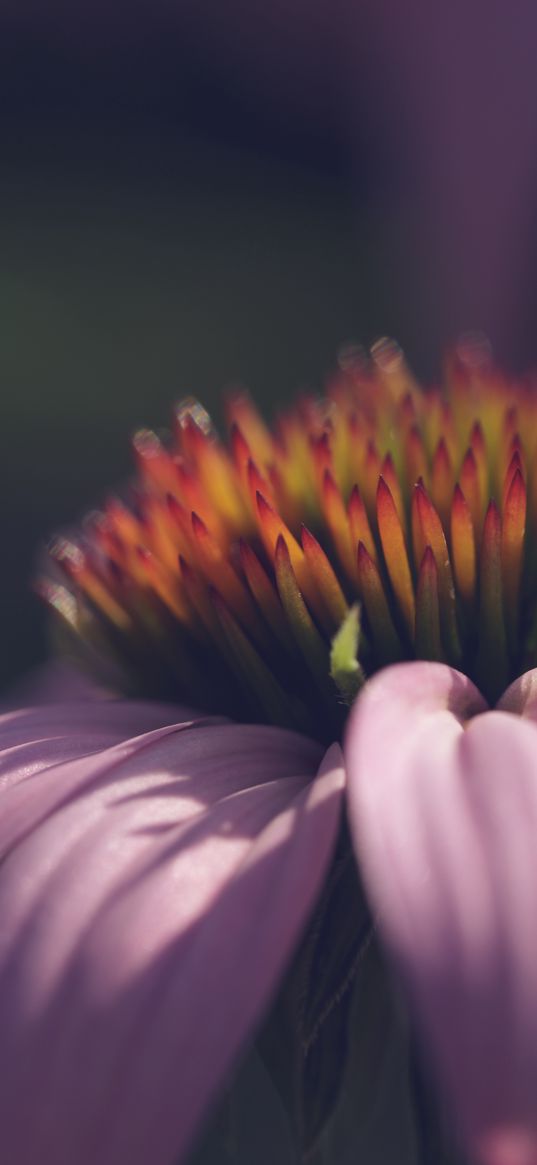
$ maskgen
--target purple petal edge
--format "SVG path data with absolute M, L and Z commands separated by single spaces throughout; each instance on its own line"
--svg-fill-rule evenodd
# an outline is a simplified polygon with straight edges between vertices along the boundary
M 381 934 L 404 981 L 422 1039 L 468 1152 L 483 1165 L 537 1165 L 537 827 L 537 731 L 534 723 L 504 710 L 490 712 L 469 679 L 442 665 L 418 663 L 389 668 L 367 684 L 350 718 L 346 744 L 350 821 L 357 855 Z M 512 710 L 534 687 L 528 677 L 500 703 Z
M 507 689 L 497 704 L 497 709 L 515 714 L 524 718 L 537 721 L 537 669 L 532 669 L 516 679 Z

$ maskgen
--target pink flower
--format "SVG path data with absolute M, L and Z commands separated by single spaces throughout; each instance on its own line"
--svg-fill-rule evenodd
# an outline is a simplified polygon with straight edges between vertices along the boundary
M 0 727 L 3 813 L 0 818 L 0 1128 L 8 1165 L 174 1165 L 183 1160 L 219 1086 L 271 1006 L 320 897 L 324 914 L 305 939 L 325 942 L 299 1002 L 305 1013 L 311 994 L 328 1015 L 363 951 L 364 905 L 334 889 L 343 855 L 353 873 L 346 823 L 374 922 L 411 1015 L 421 1076 L 431 1075 L 455 1138 L 478 1165 L 537 1165 L 537 670 L 537 492 L 537 398 L 527 382 L 514 383 L 493 370 L 487 346 L 473 337 L 450 359 L 446 392 L 421 393 L 397 348 L 387 340 L 375 345 L 372 365 L 347 349 L 324 401 L 304 397 L 271 432 L 244 396 L 231 401 L 229 444 L 221 443 L 205 411 L 191 399 L 174 410 L 174 437 L 167 444 L 145 430 L 135 440 L 139 476 L 131 492 L 92 515 L 73 540 L 59 539 L 39 589 L 56 616 L 62 637 L 108 684 L 189 704 L 112 700 L 72 677 L 47 681 L 48 703 L 5 714 Z M 323 1033 L 317 1074 L 326 1085 L 311 1125 L 321 1127 L 340 1082 Z

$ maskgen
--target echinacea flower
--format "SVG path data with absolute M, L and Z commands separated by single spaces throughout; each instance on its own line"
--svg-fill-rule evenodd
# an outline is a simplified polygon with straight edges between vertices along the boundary
M 204 410 L 192 400 L 176 409 L 174 437 L 168 445 L 146 431 L 135 439 L 139 475 L 129 494 L 89 517 L 77 538 L 58 539 L 38 589 L 55 612 L 63 640 L 109 689 L 123 684 L 131 699 L 107 698 L 81 686 L 2 717 L 0 852 L 0 1119 L 3 1149 L 10 1164 L 171 1165 L 183 1159 L 224 1075 L 266 1012 L 331 872 L 346 816 L 373 919 L 407 998 L 424 1061 L 463 1147 L 479 1165 L 535 1165 L 537 1158 L 537 402 L 531 383 L 514 383 L 495 371 L 479 346 L 460 349 L 450 364 L 445 389 L 422 393 L 393 344 L 376 346 L 371 364 L 349 352 L 323 401 L 304 397 L 271 434 L 246 397 L 230 401 L 230 445 L 220 444 Z M 363 920 L 350 897 L 347 923 L 361 945 Z

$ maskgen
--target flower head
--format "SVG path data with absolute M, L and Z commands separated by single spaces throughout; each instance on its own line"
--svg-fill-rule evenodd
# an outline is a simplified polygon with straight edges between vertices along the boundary
M 125 500 L 109 499 L 102 512 L 91 514 L 76 538 L 55 540 L 51 550 L 62 577 L 40 581 L 41 593 L 83 640 L 104 645 L 143 692 L 185 698 L 211 710 L 298 727 L 330 740 L 342 731 L 342 702 L 330 654 L 331 641 L 354 603 L 360 603 L 359 665 L 366 677 L 396 659 L 426 658 L 460 667 L 493 698 L 537 656 L 537 606 L 533 598 L 537 562 L 529 535 L 537 520 L 537 398 L 528 384 L 512 382 L 495 371 L 476 341 L 460 347 L 449 364 L 445 389 L 420 392 L 396 346 L 385 340 L 376 345 L 370 365 L 348 350 L 323 399 L 304 397 L 269 430 L 248 398 L 236 395 L 228 401 L 229 442 L 221 443 L 206 412 L 194 401 L 185 401 L 175 409 L 173 435 L 168 443 L 146 430 L 133 438 L 138 474 Z
M 464 1144 L 479 1165 L 534 1165 L 537 1160 L 537 929 L 537 736 L 535 708 L 537 645 L 537 396 L 529 382 L 514 382 L 495 371 L 481 341 L 467 340 L 449 361 L 444 390 L 420 391 L 396 346 L 383 340 L 369 362 L 347 350 L 323 400 L 304 397 L 269 430 L 244 395 L 229 401 L 230 441 L 221 444 L 204 409 L 191 400 L 178 407 L 169 443 L 146 431 L 135 438 L 138 477 L 123 500 L 114 498 L 71 539 L 57 539 L 38 588 L 90 665 L 117 687 L 186 701 L 206 714 L 146 700 L 109 700 L 76 686 L 48 709 L 39 706 L 8 714 L 0 724 L 4 816 L 0 820 L 0 1017 L 7 1086 L 0 1091 L 2 1134 L 17 1165 L 32 1165 L 39 1150 L 59 1164 L 172 1164 L 185 1150 L 222 1076 L 269 1003 L 329 873 L 338 841 L 344 780 L 354 849 L 376 925 L 404 984 L 424 1053 Z M 351 899 L 342 911 L 363 955 L 362 922 Z M 355 701 L 345 732 L 345 772 L 338 744 L 319 747 L 342 737 L 348 706 Z M 177 1093 L 176 1076 L 187 1063 L 189 1074 Z

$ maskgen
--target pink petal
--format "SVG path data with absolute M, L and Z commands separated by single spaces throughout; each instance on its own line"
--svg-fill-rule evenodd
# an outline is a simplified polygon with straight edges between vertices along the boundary
M 346 747 L 351 821 L 356 849 L 379 927 L 406 982 L 416 1015 L 467 1146 L 487 1165 L 535 1165 L 537 1155 L 537 729 L 533 723 L 503 712 L 483 712 L 484 702 L 468 679 L 442 665 L 419 663 L 390 668 L 368 684 L 352 715 Z
M 183 708 L 144 701 L 107 700 L 100 703 L 97 712 L 95 705 L 85 703 L 31 708 L 0 715 L 0 790 L 5 790 L 9 785 L 24 782 L 47 769 L 67 761 L 88 757 L 115 745 L 132 752 L 142 746 L 138 738 L 153 731 L 166 734 L 194 724 L 226 723 L 221 717 L 201 717 Z M 50 786 L 44 792 L 48 797 Z
M 530 720 L 537 721 L 537 669 L 533 669 L 522 675 L 513 682 L 503 695 L 497 705 L 498 709 L 516 714 Z
M 0 792 L 10 784 L 26 779 L 55 764 L 95 752 L 152 730 L 184 722 L 190 725 L 201 717 L 191 709 L 177 705 L 137 700 L 120 700 L 113 698 L 62 661 L 55 661 L 37 670 L 19 686 L 29 698 L 16 705 L 11 698 L 0 715 Z M 207 718 L 203 721 L 222 722 L 221 718 Z M 94 706 L 98 700 L 98 712 Z
M 5 1159 L 25 1165 L 41 1160 L 60 1165 L 148 1165 L 171 1165 L 180 1159 L 220 1081 L 269 1002 L 318 893 L 337 835 L 343 780 L 339 749 L 329 751 L 316 781 L 312 780 L 321 758 L 319 746 L 285 730 L 211 722 L 162 728 L 92 755 L 51 766 L 38 777 L 11 785 L 4 797 L 9 825 L 3 841 L 8 855 L 0 871 L 0 1059 L 1 1063 L 0 1122 Z M 119 724 L 126 711 L 116 704 Z

